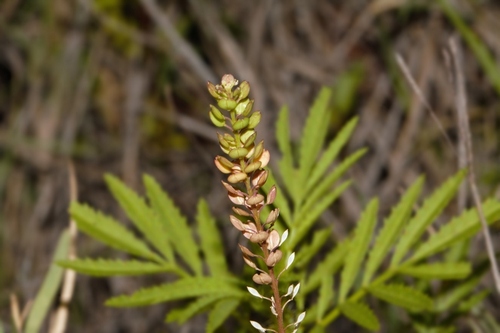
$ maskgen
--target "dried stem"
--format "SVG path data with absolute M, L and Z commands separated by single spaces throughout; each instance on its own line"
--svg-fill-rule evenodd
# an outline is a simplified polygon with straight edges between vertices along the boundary
M 452 56 L 455 81 L 456 107 L 459 120 L 459 132 L 465 147 L 465 151 L 468 170 L 468 180 L 473 198 L 481 223 L 488 255 L 490 262 L 497 292 L 500 294 L 500 276 L 498 267 L 495 256 L 493 244 L 487 223 L 484 214 L 479 193 L 476 182 L 473 161 L 472 143 L 467 113 L 467 104 L 464 79 L 462 71 L 463 66 L 462 53 L 455 38 L 450 38 L 449 43 Z

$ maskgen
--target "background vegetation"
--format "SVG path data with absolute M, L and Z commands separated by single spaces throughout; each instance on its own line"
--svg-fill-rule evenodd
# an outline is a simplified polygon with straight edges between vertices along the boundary
M 443 51 L 451 34 L 460 34 L 464 46 L 470 120 L 474 143 L 475 163 L 483 195 L 499 195 L 500 48 L 500 6 L 497 1 L 418 1 L 360 0 L 338 1 L 255 1 L 53 0 L 2 0 L 0 6 L 0 319 L 9 323 L 9 294 L 14 291 L 23 303 L 34 297 L 46 272 L 58 236 L 67 225 L 69 197 L 67 163 L 70 158 L 75 164 L 80 200 L 119 217 L 121 213 L 105 187 L 102 174 L 109 172 L 119 176 L 130 186 L 142 192 L 140 177 L 145 171 L 159 180 L 187 216 L 194 217 L 197 198 L 205 196 L 225 235 L 226 243 L 235 247 L 228 255 L 230 265 L 235 272 L 243 266 L 235 240 L 238 235 L 227 222 L 229 206 L 212 161 L 219 149 L 207 113 L 211 98 L 206 92 L 206 81 L 218 82 L 222 74 L 231 73 L 252 83 L 252 97 L 265 117 L 259 131 L 273 157 L 278 155 L 273 133 L 279 107 L 289 104 L 292 136 L 297 139 L 312 100 L 323 84 L 334 88 L 335 110 L 329 128 L 332 137 L 351 116 L 360 115 L 359 125 L 344 155 L 366 146 L 370 150 L 351 171 L 354 184 L 323 219 L 332 226 L 333 239 L 345 238 L 372 195 L 380 198 L 380 215 L 385 217 L 399 195 L 419 174 L 426 173 L 426 194 L 458 169 L 457 157 L 425 108 L 409 87 L 395 62 L 394 53 L 401 53 L 451 139 L 457 138 L 454 96 Z M 165 305 L 140 309 L 113 309 L 104 307 L 104 299 L 156 282 L 164 277 L 98 279 L 79 276 L 71 310 L 69 332 L 164 332 Z M 105 248 L 83 236 L 78 239 L 78 252 L 90 256 L 100 256 Z M 487 311 L 498 318 L 500 306 L 495 296 L 485 301 Z M 448 213 L 455 214 L 470 198 L 460 196 Z M 479 238 L 471 256 L 484 258 L 484 246 Z M 197 322 L 174 329 L 178 332 L 196 332 Z M 487 287 L 491 283 L 488 276 L 483 282 Z

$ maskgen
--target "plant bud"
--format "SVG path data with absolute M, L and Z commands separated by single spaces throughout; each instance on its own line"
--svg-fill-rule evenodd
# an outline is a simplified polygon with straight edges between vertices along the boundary
M 243 135 L 242 138 L 243 144 L 245 148 L 249 148 L 254 142 L 256 138 L 257 134 L 255 131 L 251 130 L 252 131 L 248 131 L 244 134 L 249 133 L 253 133 L 247 137 L 246 140 L 243 140 Z
M 253 104 L 247 99 L 243 99 L 245 100 L 241 100 L 235 108 L 235 111 L 238 116 L 242 116 L 241 115 L 245 116 L 245 112 L 248 107 L 248 105 Z
M 281 259 L 283 254 L 282 254 L 281 250 L 277 250 L 275 251 L 270 253 L 266 261 L 266 265 L 270 268 L 275 266 Z
M 221 156 L 216 156 L 214 160 L 214 162 L 216 166 L 219 170 L 220 171 L 225 174 L 229 174 L 233 171 L 232 168 L 231 164 L 233 164 L 230 161 Z
M 210 82 L 207 82 L 207 88 L 210 94 L 216 99 L 220 99 L 220 97 L 221 97 L 217 91 L 216 86 Z
M 232 88 L 238 84 L 238 80 L 235 79 L 233 75 L 229 74 L 225 74 L 222 78 L 221 80 L 221 84 L 227 92 L 229 92 L 233 89 Z
M 245 210 L 240 208 L 234 207 L 232 207 L 233 212 L 241 216 L 242 216 L 248 217 L 253 216 Z
M 253 253 L 247 248 L 246 247 L 239 244 L 238 245 L 243 254 L 247 257 L 256 257 L 257 255 Z
M 224 127 L 225 123 L 225 119 L 221 120 L 220 120 L 214 115 L 212 111 L 209 112 L 209 117 L 212 123 L 217 127 Z
M 261 166 L 261 162 L 257 161 L 259 162 L 254 162 L 250 164 L 246 167 L 245 166 L 244 172 L 247 173 L 247 174 L 259 169 Z
M 233 138 L 230 134 L 226 133 L 223 136 L 226 141 L 230 144 L 233 143 L 234 145 L 235 141 L 234 136 Z
M 262 272 L 263 273 L 258 273 L 254 274 L 252 278 L 255 283 L 258 284 L 262 285 L 263 284 L 267 285 L 271 283 L 272 283 L 272 279 L 268 273 Z
M 215 117 L 219 120 L 225 120 L 225 118 L 223 114 L 222 114 L 218 108 L 212 105 L 210 105 L 210 111 L 214 116 Z
M 277 191 L 276 187 L 274 184 L 271 189 L 269 191 L 267 198 L 266 204 L 268 204 L 268 205 L 273 203 L 276 197 Z
M 277 219 L 279 215 L 279 209 L 277 208 L 273 210 L 272 210 L 268 216 L 268 218 L 266 220 L 265 224 L 270 224 L 274 223 Z
M 246 106 L 242 113 L 243 116 L 247 116 L 249 115 L 253 108 L 254 102 L 254 100 L 250 100 L 248 104 L 246 104 Z
M 256 205 L 261 203 L 264 202 L 264 196 L 260 194 L 256 194 L 250 197 L 246 200 L 246 204 L 250 206 Z
M 262 169 L 253 174 L 252 177 L 252 185 L 258 187 L 262 187 L 265 183 L 267 181 L 268 173 L 266 170 Z
M 232 125 L 233 129 L 234 130 L 240 130 L 246 127 L 249 123 L 249 118 L 243 118 L 238 120 Z
M 228 149 L 230 147 L 229 144 L 220 133 L 217 133 L 218 140 L 220 145 L 222 149 Z
M 240 89 L 240 94 L 239 98 L 242 100 L 248 97 L 250 90 L 250 86 L 248 82 L 247 81 L 242 81 L 239 87 Z
M 239 159 L 245 157 L 245 156 L 248 152 L 249 151 L 245 148 L 236 148 L 229 151 L 229 156 L 234 159 Z
M 261 141 L 255 147 L 254 155 L 254 159 L 259 159 L 264 151 L 263 144 L 265 142 Z
M 247 177 L 248 176 L 244 173 L 240 172 L 232 174 L 228 177 L 228 181 L 231 183 L 238 183 L 244 181 Z
M 230 221 L 236 229 L 240 231 L 244 231 L 245 230 L 243 222 L 242 223 L 239 219 L 232 215 L 230 215 Z
M 244 256 L 243 258 L 246 264 L 252 268 L 255 269 L 257 269 L 257 267 L 255 263 L 249 259 Z
M 225 110 L 232 111 L 237 105 L 236 101 L 228 99 L 221 99 L 217 101 L 219 107 Z
M 249 119 L 249 123 L 248 127 L 251 129 L 255 128 L 260 122 L 261 120 L 261 112 L 257 111 L 252 114 Z
M 266 231 L 261 231 L 257 233 L 256 233 L 251 236 L 249 240 L 253 243 L 257 243 L 259 244 L 265 242 L 269 236 L 269 233 Z

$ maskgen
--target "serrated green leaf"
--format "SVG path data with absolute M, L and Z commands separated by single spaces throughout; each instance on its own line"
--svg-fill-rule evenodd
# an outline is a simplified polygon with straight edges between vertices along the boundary
M 375 197 L 368 204 L 359 221 L 355 231 L 354 236 L 350 244 L 348 252 L 345 258 L 345 263 L 341 275 L 341 281 L 339 291 L 339 302 L 341 303 L 345 301 L 346 297 L 356 278 L 360 270 L 361 264 L 366 254 L 373 232 L 377 219 L 378 201 Z
M 426 279 L 438 279 L 442 280 L 453 279 L 463 279 L 467 277 L 471 272 L 471 266 L 469 262 L 457 262 L 453 263 L 437 263 L 416 265 L 416 266 L 403 267 L 398 270 L 399 273 L 412 276 L 417 278 Z
M 429 197 L 424 202 L 422 206 L 408 224 L 397 245 L 391 262 L 391 266 L 394 267 L 401 262 L 401 261 L 410 249 L 425 231 L 426 229 L 442 211 L 454 196 L 466 174 L 464 170 L 461 170 L 451 177 Z
M 340 151 L 345 145 L 349 139 L 358 122 L 358 118 L 354 117 L 343 127 L 337 135 L 334 140 L 331 141 L 328 147 L 322 155 L 320 159 L 313 169 L 311 175 L 307 181 L 306 192 L 308 192 L 321 180 L 328 169 L 333 163 L 337 157 Z
M 327 132 L 330 116 L 329 108 L 328 108 L 332 92 L 330 88 L 323 87 L 316 98 L 310 110 L 305 124 L 303 130 L 299 153 L 300 153 L 298 181 L 300 188 L 305 188 L 311 172 L 312 167 L 316 163 L 318 155 L 324 143 Z M 300 202 L 303 197 L 303 192 L 298 192 L 301 193 L 296 204 L 300 206 Z
M 225 276 L 229 275 L 224 252 L 223 243 L 218 230 L 214 219 L 210 213 L 207 203 L 203 200 L 200 200 L 197 207 L 197 215 L 196 219 L 198 224 L 198 232 L 200 237 L 201 245 L 204 254 L 205 260 L 210 270 L 212 276 Z
M 321 282 L 324 275 L 333 275 L 339 270 L 343 263 L 346 255 L 349 249 L 349 241 L 346 239 L 340 243 L 335 246 L 327 255 L 317 266 L 314 270 L 308 277 L 305 284 L 301 289 L 300 295 L 306 295 L 319 286 Z
M 311 243 L 308 244 L 301 247 L 295 259 L 294 265 L 296 269 L 300 269 L 304 268 L 308 265 L 310 261 L 318 252 L 328 239 L 332 232 L 329 228 L 319 230 L 315 231 Z
M 274 184 L 277 190 L 277 195 L 275 200 L 274 205 L 280 209 L 280 216 L 287 226 L 291 228 L 292 222 L 292 214 L 287 200 L 283 192 L 278 185 L 274 176 L 272 172 L 268 168 L 268 177 L 267 181 L 262 188 L 267 195 Z
M 160 256 L 150 250 L 146 244 L 137 238 L 128 230 L 114 219 L 99 212 L 86 205 L 73 202 L 70 206 L 70 214 L 80 230 L 95 239 L 109 246 L 143 258 L 149 259 L 163 264 L 164 260 Z
M 309 234 L 309 230 L 313 227 L 314 224 L 327 208 L 332 205 L 334 201 L 338 199 L 343 192 L 350 186 L 351 182 L 350 180 L 342 183 L 338 186 L 332 191 L 316 202 L 316 205 L 311 208 L 302 218 L 295 218 L 296 223 L 295 232 L 291 234 L 290 238 L 288 242 L 284 244 L 286 249 L 294 249 L 303 238 Z
M 393 284 L 382 285 L 384 284 L 378 284 L 367 287 L 369 292 L 376 297 L 387 302 L 407 309 L 414 312 L 417 312 L 425 310 L 432 310 L 433 302 L 431 298 L 418 290 L 403 285 Z
M 473 278 L 446 292 L 437 296 L 434 303 L 434 312 L 441 313 L 448 310 L 452 307 L 457 304 L 471 293 L 478 285 L 482 277 L 482 275 Z
M 209 333 L 215 332 L 216 329 L 222 325 L 227 318 L 233 313 L 240 303 L 240 299 L 236 299 L 223 299 L 216 303 L 214 307 L 209 314 L 206 328 L 206 332 Z
M 143 199 L 134 191 L 128 187 L 116 177 L 106 173 L 105 180 L 109 189 L 124 211 L 137 228 L 155 248 L 163 254 L 168 261 L 174 262 L 174 257 L 172 249 L 168 241 L 165 237 L 165 230 L 158 220 L 157 217 Z
M 363 303 L 353 302 L 348 301 L 340 304 L 340 311 L 348 318 L 357 324 L 371 331 L 378 331 L 380 328 L 380 324 L 377 318 L 371 309 L 367 305 Z
M 208 296 L 201 297 L 189 303 L 186 307 L 182 308 L 177 307 L 171 310 L 167 315 L 165 319 L 166 322 L 176 322 L 181 325 L 194 316 L 203 311 L 210 305 L 216 302 L 222 298 L 228 297 L 224 295 L 210 295 Z
M 491 290 L 483 290 L 473 295 L 467 299 L 459 303 L 458 310 L 458 311 L 465 312 L 471 311 L 474 307 L 478 306 L 485 298 L 491 294 Z
M 23 332 L 28 333 L 38 333 L 41 329 L 42 324 L 48 313 L 63 279 L 64 270 L 60 267 L 52 263 L 34 300 L 25 325 Z M 53 255 L 52 262 L 53 262 L 67 258 L 70 244 L 70 236 L 67 230 L 60 235 L 55 251 Z
M 366 268 L 365 274 L 363 280 L 363 285 L 366 286 L 371 280 L 375 272 L 399 236 L 412 211 L 413 206 L 418 198 L 422 188 L 424 179 L 423 177 L 419 177 L 406 192 L 396 207 L 392 211 L 389 217 L 385 221 L 384 225 L 377 237 L 374 245 L 370 253 Z
M 428 241 L 421 245 L 407 262 L 416 262 L 422 259 L 430 256 L 441 251 L 455 243 L 473 236 L 480 230 L 481 226 L 480 221 L 475 208 L 464 212 L 458 217 L 453 218 L 450 222 L 446 224 L 436 233 L 430 237 Z M 496 221 L 500 218 L 500 202 L 493 199 L 490 199 L 483 203 L 483 209 L 487 223 L 492 223 Z
M 334 294 L 333 275 L 324 275 L 322 279 L 321 286 L 319 291 L 318 308 L 316 315 L 316 319 L 318 323 L 322 319 L 330 304 L 333 299 Z
M 195 297 L 216 295 L 239 298 L 243 296 L 242 291 L 234 285 L 234 280 L 221 278 L 205 277 L 193 277 L 191 278 L 185 278 L 177 281 L 139 290 L 131 295 L 122 295 L 108 299 L 105 304 L 114 307 L 129 307 L 150 305 L 165 302 Z
M 126 261 L 120 260 L 100 259 L 87 259 L 63 260 L 56 263 L 65 268 L 71 269 L 83 274 L 101 277 L 105 276 L 136 275 L 143 275 L 164 272 L 173 272 L 182 275 L 180 268 L 175 265 L 168 263 L 159 264 L 151 262 L 143 262 L 135 260 L 130 260 Z
M 298 210 L 296 214 L 295 221 L 300 221 L 318 202 L 331 192 L 331 189 L 333 185 L 354 163 L 366 153 L 367 149 L 360 149 L 355 152 L 342 161 L 335 169 L 324 178 L 321 183 L 312 189 L 307 195 L 306 199 L 304 203 Z
M 145 175 L 144 182 L 149 200 L 154 210 L 159 216 L 160 222 L 164 224 L 166 231 L 166 235 L 171 241 L 176 251 L 182 259 L 186 262 L 196 275 L 202 276 L 202 263 L 199 254 L 199 248 L 194 239 L 190 228 L 185 217 L 181 213 L 169 196 L 162 190 L 160 186 L 151 176 Z
M 293 179 L 294 169 L 294 160 L 291 146 L 290 142 L 289 115 L 289 111 L 287 106 L 283 106 L 280 111 L 278 115 L 278 119 L 276 123 L 276 137 L 279 148 L 282 154 L 282 157 L 278 163 L 280 173 L 283 179 Z M 288 189 L 290 193 L 295 193 L 294 182 L 286 182 L 285 185 L 289 187 Z

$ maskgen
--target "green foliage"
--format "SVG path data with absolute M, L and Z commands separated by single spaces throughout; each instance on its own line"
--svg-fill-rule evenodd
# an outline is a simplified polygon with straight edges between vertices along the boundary
M 36 333 L 41 330 L 42 324 L 50 309 L 52 303 L 57 294 L 59 288 L 63 277 L 64 271 L 62 268 L 55 265 L 51 265 L 37 294 L 29 313 L 24 330 L 27 333 Z M 70 240 L 70 236 L 68 231 L 64 231 L 61 235 L 54 253 L 52 263 L 65 258 L 68 256 Z
M 328 141 L 331 89 L 324 88 L 311 108 L 296 157 L 290 139 L 288 108 L 281 109 L 277 125 L 277 141 L 282 154 L 277 170 L 269 173 L 267 183 L 262 187 L 267 194 L 275 184 L 279 194 L 273 204 L 281 210 L 277 228 L 290 230 L 289 238 L 281 245 L 286 258 L 292 251 L 296 252 L 296 259 L 286 279 L 301 280 L 301 288 L 295 299 L 299 311 L 308 310 L 303 323 L 309 326 L 310 332 L 326 332 L 330 324 L 342 314 L 367 330 L 378 331 L 381 323 L 370 306 L 373 298 L 408 310 L 415 330 L 445 332 L 454 326 L 428 322 L 422 319 L 449 312 L 448 323 L 453 322 L 455 314 L 474 310 L 489 292 L 485 291 L 474 292 L 481 276 L 473 272 L 471 264 L 463 256 L 455 255 L 453 260 L 438 255 L 473 236 L 481 228 L 476 209 L 468 209 L 445 223 L 432 235 L 426 237 L 426 231 L 440 216 L 454 197 L 465 175 L 463 169 L 452 176 L 419 204 L 419 199 L 424 187 L 424 176 L 417 178 L 378 229 L 378 198 L 373 198 L 363 211 L 350 237 L 333 242 L 331 226 L 318 225 L 319 218 L 350 185 L 351 181 L 342 179 L 352 165 L 365 154 L 364 148 L 347 155 L 342 161 L 336 161 L 356 127 L 357 118 L 352 119 L 332 139 Z M 136 235 L 115 220 L 83 204 L 71 203 L 70 212 L 81 231 L 111 247 L 138 258 L 127 260 L 103 259 L 85 259 L 58 261 L 61 265 L 92 276 L 138 275 L 161 273 L 174 274 L 173 282 L 141 289 L 130 295 L 120 295 L 107 300 L 106 305 L 118 307 L 142 306 L 174 301 L 183 301 L 166 315 L 166 321 L 182 324 L 197 314 L 208 312 L 206 332 L 215 332 L 229 316 L 248 322 L 245 316 L 250 310 L 268 314 L 268 308 L 247 295 L 242 282 L 247 286 L 252 277 L 244 270 L 241 280 L 234 277 L 227 266 L 223 239 L 205 201 L 201 199 L 197 207 L 196 223 L 190 224 L 168 195 L 152 177 L 144 176 L 146 199 L 135 193 L 116 178 L 108 175 L 106 181 L 113 195 L 141 235 Z M 486 218 L 490 224 L 500 218 L 500 201 L 489 199 L 482 204 Z M 444 288 L 433 294 L 428 280 L 449 280 Z M 271 207 L 264 207 L 262 215 L 267 216 Z M 426 316 L 417 317 L 416 312 L 425 312 Z

